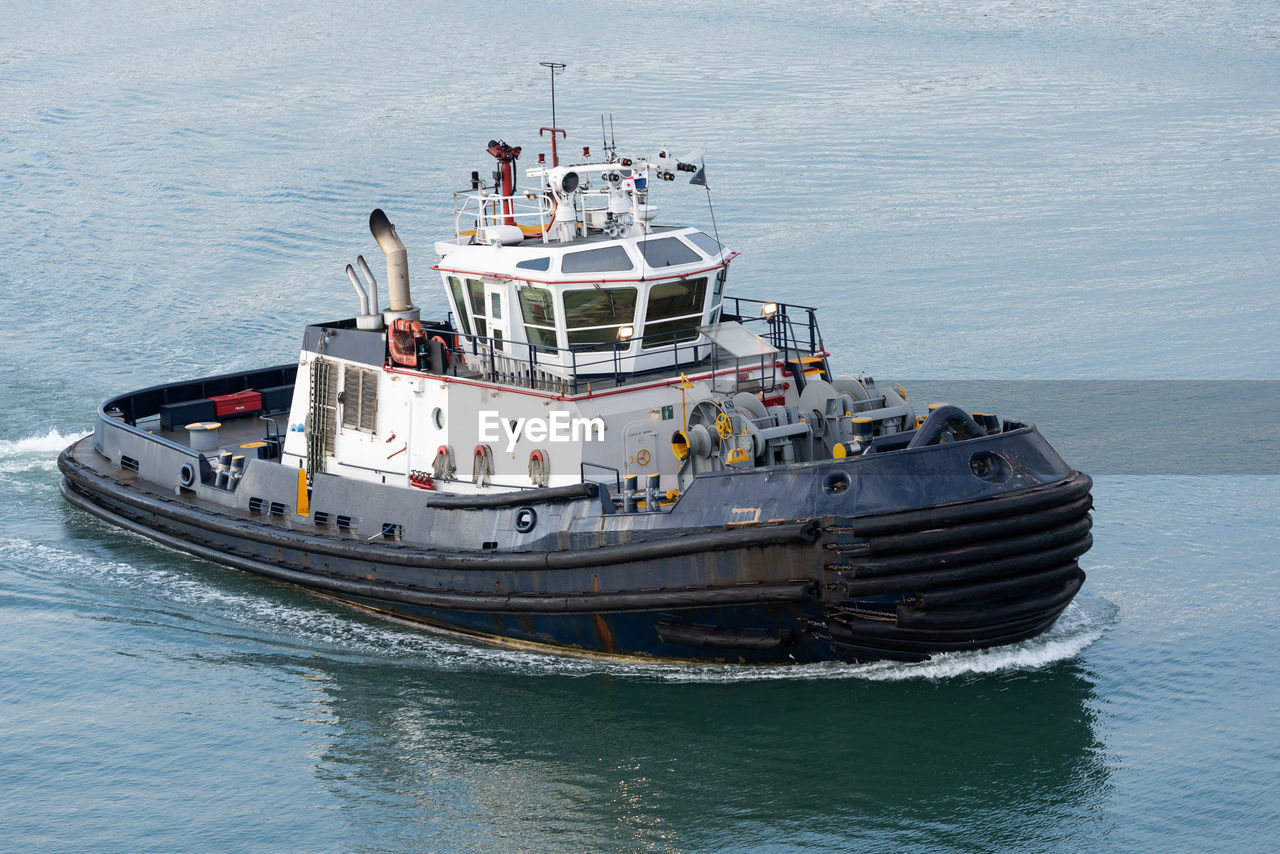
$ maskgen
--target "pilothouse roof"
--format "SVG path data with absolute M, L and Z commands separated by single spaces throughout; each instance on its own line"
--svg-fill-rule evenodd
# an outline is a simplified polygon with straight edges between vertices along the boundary
M 518 279 L 548 284 L 611 281 L 642 281 L 683 276 L 719 267 L 735 256 L 714 238 L 694 227 L 672 227 L 658 226 L 643 235 L 621 239 L 601 234 L 588 235 L 567 243 L 543 243 L 540 239 L 528 238 L 515 245 L 498 246 L 473 242 L 466 238 L 435 243 L 442 260 L 435 268 L 442 272 Z

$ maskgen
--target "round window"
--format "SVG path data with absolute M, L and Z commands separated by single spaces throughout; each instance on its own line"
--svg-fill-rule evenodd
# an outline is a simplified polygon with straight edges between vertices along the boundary
M 441 408 L 437 407 L 432 411 L 432 421 L 437 429 L 443 429 L 445 421 L 444 413 Z

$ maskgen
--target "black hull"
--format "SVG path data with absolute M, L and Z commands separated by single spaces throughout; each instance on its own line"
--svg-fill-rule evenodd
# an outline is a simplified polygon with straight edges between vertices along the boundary
M 768 524 L 728 526 L 600 547 L 531 551 L 457 551 L 363 541 L 284 525 L 164 494 L 101 458 L 87 439 L 61 454 L 62 492 L 69 502 L 105 520 L 190 554 L 304 587 L 376 611 L 478 638 L 582 654 L 645 656 L 667 659 L 769 663 L 885 659 L 920 661 L 935 653 L 987 647 L 1031 638 L 1051 626 L 1084 582 L 1075 560 L 1089 548 L 1090 478 L 1074 472 L 1061 481 L 984 499 L 864 517 L 828 516 Z M 545 490 L 545 505 L 573 500 L 557 490 Z

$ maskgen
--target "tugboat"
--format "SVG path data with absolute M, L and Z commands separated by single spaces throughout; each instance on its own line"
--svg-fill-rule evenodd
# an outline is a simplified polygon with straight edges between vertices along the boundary
M 1077 559 L 1091 547 L 1091 479 L 1067 465 L 1031 424 L 943 404 L 916 409 L 901 386 L 837 371 L 812 307 L 728 295 L 725 284 L 735 253 L 701 228 L 658 225 L 652 184 L 687 175 L 702 184 L 700 167 L 667 155 L 620 157 L 612 144 L 599 156 L 561 164 L 555 127 L 550 130 L 551 154 L 523 172 L 531 186 L 517 188 L 518 147 L 491 140 L 493 179 L 471 172 L 470 189 L 456 194 L 454 234 L 433 244 L 450 315 L 426 319 L 411 299 L 406 247 L 385 212 L 374 209 L 368 225 L 386 259 L 387 305 L 363 256 L 345 270 L 359 301 L 358 315 L 306 327 L 298 363 L 171 383 L 115 396 L 100 405 L 94 432 L 61 452 L 61 492 L 71 504 L 121 527 L 196 556 L 308 588 L 363 608 L 477 639 L 577 654 L 761 663 L 888 659 L 913 662 L 941 653 L 1014 643 L 1046 631 L 1085 581 Z

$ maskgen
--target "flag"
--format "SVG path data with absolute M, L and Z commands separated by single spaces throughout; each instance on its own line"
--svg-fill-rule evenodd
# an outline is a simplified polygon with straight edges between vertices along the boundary
M 705 169 L 705 164 L 702 164 L 690 180 L 689 184 L 703 186 L 707 186 L 707 183 Z

